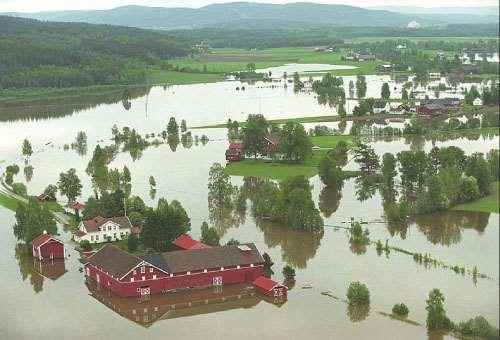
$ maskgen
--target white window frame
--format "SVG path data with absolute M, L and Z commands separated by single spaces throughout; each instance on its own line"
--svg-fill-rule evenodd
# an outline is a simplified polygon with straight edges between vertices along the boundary
M 140 269 L 141 274 L 144 274 L 145 272 L 145 266 L 141 266 Z

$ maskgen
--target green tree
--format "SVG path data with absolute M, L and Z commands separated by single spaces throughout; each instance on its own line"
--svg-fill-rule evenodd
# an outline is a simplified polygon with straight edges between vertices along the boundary
M 274 273 L 272 269 L 272 267 L 274 264 L 274 263 L 271 259 L 268 253 L 264 253 L 262 256 L 264 260 L 263 268 L 264 274 L 266 277 L 270 278 Z
M 448 317 L 446 316 L 446 312 L 444 308 L 444 303 L 445 299 L 439 289 L 434 289 L 430 291 L 426 304 L 427 315 L 426 324 L 428 330 L 448 330 L 452 328 L 452 323 Z
M 482 153 L 472 153 L 467 159 L 467 164 L 465 170 L 466 176 L 473 176 L 477 181 L 478 186 L 481 196 L 484 196 L 490 193 L 490 187 L 492 180 L 490 167 L 488 163 L 485 159 Z
M 81 195 L 81 191 L 82 187 L 80 180 L 76 174 L 76 169 L 72 168 L 65 173 L 61 173 L 59 177 L 58 187 L 61 194 L 67 197 L 70 202 L 74 201 L 77 197 Z
M 174 199 L 170 204 L 163 198 L 159 198 L 156 209 L 149 208 L 146 212 L 144 225 L 140 233 L 141 240 L 145 247 L 151 248 L 160 251 L 165 251 L 171 248 L 172 241 L 181 235 L 187 233 L 190 228 L 189 226 L 190 220 L 186 212 L 180 203 Z
M 149 183 L 151 188 L 155 188 L 156 186 L 156 181 L 154 177 L 152 176 L 150 176 L 149 179 Z
M 90 242 L 87 240 L 82 240 L 79 245 L 80 245 L 80 248 L 84 251 L 90 251 L 92 250 L 92 246 Z
M 51 184 L 47 186 L 44 191 L 44 194 L 47 195 L 49 200 L 54 201 L 56 200 L 56 197 L 58 189 L 56 185 Z
M 57 226 L 51 211 L 44 205 L 39 202 L 36 198 L 30 198 L 27 204 L 23 203 L 19 203 L 16 212 L 16 223 L 14 226 L 14 235 L 20 240 L 24 241 L 25 243 L 29 243 L 45 231 L 49 234 L 57 234 Z
M 480 193 L 476 178 L 470 176 L 466 176 L 461 178 L 458 186 L 457 193 L 458 191 L 457 203 L 463 203 L 472 201 L 476 200 L 480 197 Z
M 285 280 L 290 281 L 294 281 L 295 279 L 296 274 L 294 268 L 289 265 L 285 265 L 283 268 L 282 272 L 285 279 Z
M 127 247 L 130 252 L 133 252 L 137 250 L 138 249 L 139 241 L 139 240 L 135 234 L 131 234 L 128 236 L 127 243 Z
M 491 176 L 493 180 L 498 181 L 500 177 L 500 150 L 498 149 L 493 149 L 488 152 L 487 157 L 488 164 L 490 169 Z
M 187 124 L 185 119 L 182 119 L 181 122 L 181 132 L 184 133 L 187 131 Z
M 408 92 L 404 87 L 402 90 L 402 101 L 405 103 L 409 102 L 408 101 Z
M 339 103 L 337 108 L 337 112 L 340 117 L 345 117 L 347 113 L 346 112 L 345 105 L 341 103 Z
M 226 242 L 226 245 L 240 245 L 240 242 L 237 240 L 233 238 L 232 238 Z
M 255 72 L 256 68 L 256 67 L 255 63 L 251 62 L 252 63 L 248 63 L 246 66 L 247 71 L 252 73 Z
M 302 124 L 297 123 L 293 122 L 287 122 L 284 126 L 281 132 L 279 145 L 281 154 L 283 154 L 284 158 L 288 160 L 301 161 L 301 162 L 310 157 L 312 153 L 312 144 Z
M 144 217 L 141 213 L 136 211 L 131 211 L 133 212 L 128 213 L 128 217 L 132 225 L 138 227 L 142 227 L 144 223 Z
M 167 132 L 169 136 L 170 137 L 174 137 L 179 135 L 179 128 L 177 123 L 174 117 L 171 117 L 168 123 L 167 128 Z
M 209 206 L 215 208 L 221 209 L 225 208 L 230 209 L 233 207 L 232 197 L 233 197 L 235 191 L 235 187 L 231 184 L 230 177 L 225 171 L 220 163 L 214 163 L 211 167 L 209 171 L 208 191 L 208 198 Z
M 390 98 L 391 93 L 390 91 L 389 84 L 385 82 L 386 83 L 383 83 L 381 91 L 381 98 L 387 100 L 391 99 Z
M 207 222 L 203 222 L 201 228 L 201 242 L 208 245 L 213 246 L 219 246 L 220 238 L 215 228 L 209 226 Z
M 392 313 L 399 316 L 406 316 L 409 314 L 409 310 L 407 306 L 403 303 L 399 303 L 401 304 L 395 304 L 392 309 Z
M 33 151 L 32 146 L 28 139 L 24 139 L 22 146 L 22 155 L 28 158 L 33 154 Z
M 33 166 L 29 165 L 23 168 L 23 171 L 25 176 L 26 182 L 30 182 L 33 176 L 34 169 Z
M 13 194 L 14 193 L 20 196 L 25 197 L 27 196 L 27 188 L 25 184 L 21 183 L 13 183 L 11 187 L 12 187 Z
M 341 168 L 335 164 L 334 160 L 330 159 L 332 158 L 326 155 L 321 161 L 319 165 L 319 176 L 322 181 L 326 186 L 335 188 L 340 190 L 343 186 L 343 182 L 344 178 L 343 173 Z
M 381 170 L 384 181 L 385 184 L 389 187 L 393 187 L 394 185 L 394 179 L 397 174 L 396 168 L 397 162 L 396 157 L 391 153 L 385 153 L 382 158 L 382 166 Z
M 380 167 L 379 159 L 373 148 L 365 144 L 359 143 L 354 150 L 355 152 L 354 158 L 356 163 L 360 164 L 360 170 L 365 173 L 374 173 L 378 171 Z
M 268 129 L 269 125 L 266 119 L 262 115 L 258 114 L 259 115 L 249 115 L 247 119 L 246 123 L 242 131 L 242 140 L 245 147 L 245 151 L 248 155 L 252 155 L 256 158 L 258 154 L 264 154 L 266 150 L 265 151 L 264 144 L 264 138 L 268 133 Z
M 366 95 L 367 90 L 367 86 L 366 79 L 364 75 L 359 75 L 357 76 L 356 85 L 356 89 L 357 97 L 360 98 L 364 98 Z
M 347 297 L 349 305 L 365 305 L 370 303 L 370 293 L 366 285 L 358 281 L 354 282 L 351 282 L 348 288 L 347 295 Z

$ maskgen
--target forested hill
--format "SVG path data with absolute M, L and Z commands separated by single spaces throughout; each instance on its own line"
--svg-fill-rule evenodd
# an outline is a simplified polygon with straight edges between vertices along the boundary
M 28 19 L 0 16 L 0 88 L 47 87 L 63 87 L 111 84 L 134 84 L 146 82 L 148 65 L 157 62 L 161 59 L 184 56 L 190 53 L 190 47 L 165 34 L 133 28 L 104 25 L 95 25 L 79 23 L 66 23 L 44 22 Z
M 372 10 L 349 6 L 307 3 L 294 3 L 282 5 L 276 4 L 233 2 L 235 3 L 215 4 L 196 9 L 190 8 L 172 8 L 133 6 L 125 6 L 107 10 L 42 12 L 36 13 L 11 13 L 13 15 L 53 21 L 86 22 L 90 23 L 119 25 L 148 28 L 159 28 L 172 29 L 212 27 L 239 29 L 250 28 L 305 28 L 331 26 L 405 26 L 411 21 L 417 18 L 420 23 L 433 23 L 442 22 L 438 20 L 426 20 L 414 15 L 409 15 L 376 10 Z

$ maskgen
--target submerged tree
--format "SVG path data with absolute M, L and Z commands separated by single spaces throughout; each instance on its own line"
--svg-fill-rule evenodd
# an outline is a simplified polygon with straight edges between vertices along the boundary
M 45 231 L 49 234 L 57 234 L 57 226 L 51 211 L 46 206 L 42 204 L 35 198 L 30 198 L 27 204 L 19 203 L 16 212 L 16 223 L 14 226 L 14 235 L 20 240 L 24 241 L 25 243 L 29 243 Z
M 215 228 L 209 226 L 207 222 L 203 222 L 201 228 L 201 242 L 208 245 L 213 246 L 219 246 L 220 238 Z
M 427 315 L 426 324 L 428 330 L 448 330 L 452 328 L 453 324 L 447 316 L 444 307 L 444 303 L 445 299 L 439 289 L 434 289 L 430 291 L 427 301 L 426 300 L 427 306 L 426 305 Z
M 24 156 L 28 159 L 33 153 L 32 145 L 31 144 L 28 139 L 24 139 L 22 146 L 22 155 Z
M 81 182 L 76 173 L 76 169 L 72 168 L 65 173 L 61 173 L 60 178 L 58 183 L 58 187 L 61 194 L 67 197 L 70 202 L 74 201 L 77 197 L 81 195 L 81 191 L 82 187 Z

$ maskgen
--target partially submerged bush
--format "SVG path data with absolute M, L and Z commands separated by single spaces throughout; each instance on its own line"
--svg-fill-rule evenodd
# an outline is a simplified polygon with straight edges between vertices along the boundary
M 368 289 L 366 285 L 357 281 L 355 282 L 351 282 L 348 289 L 347 295 L 348 303 L 351 304 L 369 304 L 370 302 L 370 294 Z
M 398 303 L 400 304 L 395 304 L 392 309 L 392 313 L 399 316 L 405 316 L 409 314 L 409 310 L 407 306 L 403 303 Z

